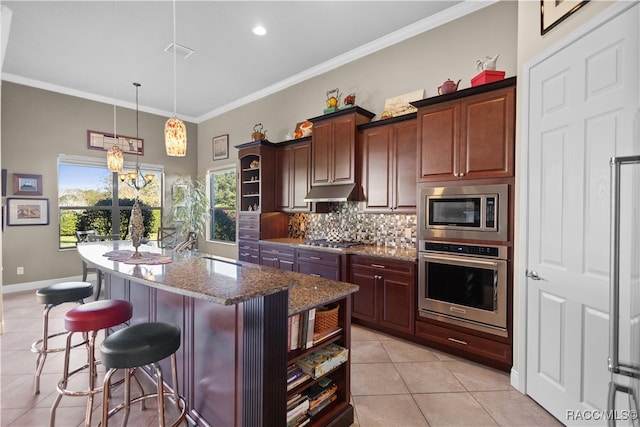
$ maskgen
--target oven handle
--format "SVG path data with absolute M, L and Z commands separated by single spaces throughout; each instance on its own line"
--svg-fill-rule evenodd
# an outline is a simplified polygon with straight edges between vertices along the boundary
M 424 253 L 422 255 L 422 259 L 436 261 L 443 261 L 453 263 L 457 265 L 468 266 L 476 266 L 480 265 L 492 267 L 497 267 L 501 264 L 507 262 L 504 260 L 488 260 L 470 257 L 447 256 L 441 255 L 435 255 Z

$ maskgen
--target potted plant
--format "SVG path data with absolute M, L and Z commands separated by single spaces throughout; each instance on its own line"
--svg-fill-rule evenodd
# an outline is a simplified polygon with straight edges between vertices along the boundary
M 194 178 L 189 176 L 180 178 L 173 184 L 173 207 L 170 220 L 177 226 L 179 235 L 185 236 L 183 241 L 186 245 L 180 244 L 175 249 L 183 249 L 195 245 L 195 240 L 200 235 L 204 236 L 208 217 L 209 203 L 207 198 L 206 185 L 204 179 Z

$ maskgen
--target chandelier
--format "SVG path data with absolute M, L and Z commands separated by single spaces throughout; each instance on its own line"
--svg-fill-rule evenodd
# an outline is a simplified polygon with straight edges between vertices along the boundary
M 172 51 L 173 57 L 173 86 L 174 112 L 173 116 L 166 121 L 164 130 L 166 154 L 169 156 L 178 157 L 182 157 L 186 155 L 187 145 L 187 137 L 185 123 L 177 117 L 176 96 L 176 46 L 176 9 L 175 0 L 173 0 L 173 47 Z
M 134 171 L 126 172 L 122 172 L 118 174 L 120 181 L 134 188 L 139 191 L 145 187 L 153 181 L 155 177 L 155 174 L 150 173 L 143 175 L 140 170 L 139 159 L 139 155 L 136 156 L 136 166 Z M 136 139 L 138 139 L 139 125 L 138 89 L 142 85 L 139 83 L 132 83 L 136 88 Z

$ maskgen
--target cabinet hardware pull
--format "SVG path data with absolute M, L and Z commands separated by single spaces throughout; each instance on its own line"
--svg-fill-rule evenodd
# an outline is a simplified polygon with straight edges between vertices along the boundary
M 460 173 L 459 176 L 462 177 L 466 174 L 463 173 Z
M 321 260 L 321 258 L 316 256 L 311 256 L 308 258 L 315 260 Z
M 447 338 L 447 339 L 452 342 L 457 343 L 463 345 L 468 345 L 467 342 L 450 337 Z
M 311 273 L 310 275 L 316 277 L 321 277 L 320 274 Z
M 371 267 L 384 269 L 385 267 L 386 269 L 386 266 L 378 264 L 371 264 Z
M 457 173 L 452 174 L 455 176 L 453 177 L 457 177 L 460 175 Z

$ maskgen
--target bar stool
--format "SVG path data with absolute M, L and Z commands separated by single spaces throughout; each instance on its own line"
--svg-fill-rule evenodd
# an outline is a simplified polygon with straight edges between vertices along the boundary
M 55 348 L 49 348 L 49 340 L 68 333 L 64 331 L 49 335 L 49 314 L 52 308 L 63 303 L 71 302 L 84 303 L 84 298 L 90 297 L 93 293 L 93 284 L 86 282 L 66 282 L 56 284 L 40 289 L 36 291 L 36 298 L 38 303 L 44 304 L 43 321 L 43 337 L 32 343 L 31 351 L 37 354 L 36 365 L 36 369 L 34 381 L 34 394 L 40 394 L 40 377 L 48 354 L 57 352 L 64 351 L 65 347 Z
M 181 333 L 180 328 L 172 324 L 161 322 L 149 322 L 132 326 L 118 331 L 107 337 L 101 345 L 101 359 L 103 364 L 108 371 L 104 379 L 104 388 L 108 385 L 113 374 L 119 369 L 125 369 L 124 382 L 125 380 L 124 402 L 110 410 L 107 393 L 103 393 L 103 402 L 102 427 L 107 427 L 109 418 L 123 408 L 125 412 L 122 426 L 126 425 L 129 415 L 130 405 L 148 399 L 157 398 L 158 408 L 158 420 L 160 426 L 165 427 L 164 400 L 164 387 L 162 370 L 157 362 L 171 355 L 171 360 L 173 387 L 173 398 L 179 415 L 172 425 L 177 426 L 186 419 L 186 401 L 179 395 L 176 353 L 181 343 Z M 130 395 L 130 379 L 133 369 L 151 364 L 156 370 L 156 392 L 142 395 L 132 399 Z
M 112 299 L 89 302 L 68 311 L 65 316 L 65 327 L 68 331 L 66 343 L 63 376 L 57 387 L 58 394 L 51 408 L 50 421 L 50 427 L 55 426 L 55 416 L 57 407 L 63 396 L 88 396 L 85 424 L 87 427 L 91 426 L 91 419 L 94 395 L 103 391 L 103 387 L 96 387 L 97 372 L 96 367 L 101 361 L 95 359 L 95 339 L 99 331 L 125 323 L 132 318 L 132 305 L 127 301 Z M 78 332 L 82 333 L 88 348 L 88 358 L 86 364 L 71 371 L 69 366 L 72 347 L 72 336 Z M 69 380 L 72 376 L 88 369 L 88 389 L 75 391 L 67 389 Z

